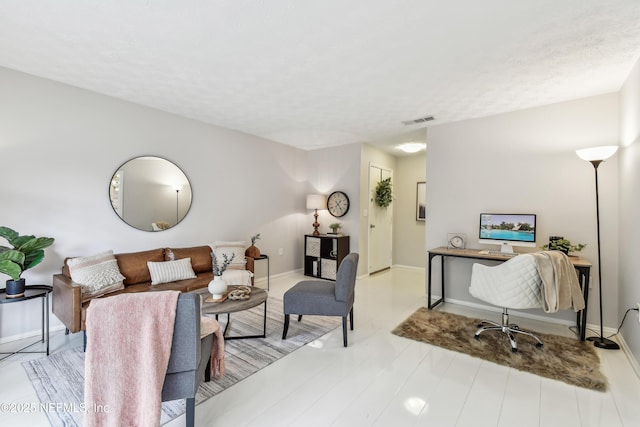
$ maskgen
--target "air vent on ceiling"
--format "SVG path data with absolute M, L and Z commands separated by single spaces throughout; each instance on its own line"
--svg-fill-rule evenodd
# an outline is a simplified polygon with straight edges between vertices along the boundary
M 410 125 L 419 124 L 435 120 L 435 116 L 427 116 L 416 119 L 401 122 L 406 126 Z

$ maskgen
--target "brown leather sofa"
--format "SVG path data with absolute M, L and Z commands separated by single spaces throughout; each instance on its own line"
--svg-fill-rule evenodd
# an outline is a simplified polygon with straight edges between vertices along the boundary
M 124 282 L 124 289 L 101 296 L 102 298 L 123 293 L 165 290 L 176 290 L 187 292 L 206 287 L 213 278 L 211 253 L 212 249 L 208 245 L 186 248 L 161 248 L 145 251 L 131 253 L 115 254 L 121 274 L 125 277 Z M 90 300 L 83 302 L 81 285 L 72 281 L 66 259 L 61 273 L 53 275 L 52 311 L 71 333 L 85 330 L 85 322 L 86 310 L 90 303 Z M 196 278 L 155 285 L 151 285 L 151 277 L 146 261 L 158 262 L 181 259 L 190 257 L 193 269 L 196 274 Z M 247 262 L 245 268 L 254 273 L 254 258 L 246 257 Z

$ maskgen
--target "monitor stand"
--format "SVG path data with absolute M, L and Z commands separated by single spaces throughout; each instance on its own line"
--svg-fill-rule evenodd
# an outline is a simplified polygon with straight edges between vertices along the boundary
M 502 243 L 500 252 L 504 254 L 512 254 L 514 253 L 512 245 L 507 243 Z

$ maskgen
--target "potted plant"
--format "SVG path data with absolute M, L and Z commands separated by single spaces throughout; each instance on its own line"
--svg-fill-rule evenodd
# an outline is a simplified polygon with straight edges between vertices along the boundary
M 208 291 L 212 294 L 214 300 L 221 300 L 226 292 L 228 287 L 226 281 L 223 280 L 221 276 L 227 268 L 229 264 L 233 261 L 235 254 L 233 254 L 229 258 L 226 253 L 222 253 L 223 261 L 221 266 L 219 265 L 217 257 L 214 252 L 211 253 L 212 259 L 212 268 L 214 279 L 208 283 Z
M 21 277 L 23 272 L 38 265 L 44 258 L 44 249 L 52 245 L 55 238 L 43 237 L 36 237 L 32 235 L 22 235 L 8 227 L 0 227 L 0 237 L 3 237 L 12 247 L 0 246 L 0 273 L 4 273 L 12 278 L 6 282 L 6 293 L 7 297 L 18 297 L 23 296 L 26 282 L 25 279 Z
M 568 255 L 571 252 L 578 252 L 582 250 L 587 244 L 580 244 L 574 245 L 567 239 L 561 238 L 559 239 L 555 239 L 551 240 L 549 244 L 543 246 L 542 249 L 545 250 L 556 250 L 561 251 Z
M 259 258 L 261 254 L 260 249 L 255 246 L 255 242 L 260 239 L 260 233 L 257 233 L 257 234 L 251 237 L 251 246 L 246 249 L 245 254 L 247 256 L 254 258 Z
M 341 227 L 341 223 L 337 222 L 329 225 L 329 227 L 332 231 L 331 235 L 332 234 L 338 234 L 338 231 Z

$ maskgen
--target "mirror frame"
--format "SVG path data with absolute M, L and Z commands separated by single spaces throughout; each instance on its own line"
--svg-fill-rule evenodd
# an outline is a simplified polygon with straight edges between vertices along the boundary
M 117 216 L 128 225 L 139 230 L 152 232 L 163 231 L 173 228 L 183 221 L 190 210 L 193 200 L 192 186 L 189 179 L 182 169 L 173 162 L 165 158 L 151 155 L 133 157 L 119 166 L 111 177 L 108 190 L 110 203 Z M 127 215 L 127 209 L 134 211 L 136 215 Z M 162 163 L 151 163 L 161 161 Z

